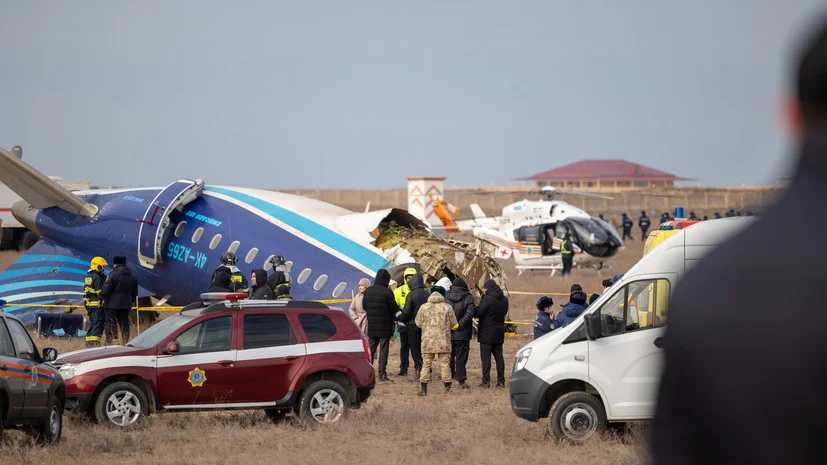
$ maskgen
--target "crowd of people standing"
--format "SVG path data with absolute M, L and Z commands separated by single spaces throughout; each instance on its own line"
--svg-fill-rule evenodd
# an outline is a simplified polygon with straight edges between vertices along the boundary
M 505 367 L 502 350 L 505 336 L 505 322 L 509 307 L 508 298 L 494 280 L 487 280 L 483 285 L 483 297 L 477 305 L 466 282 L 460 276 L 451 280 L 444 278 L 429 286 L 424 275 L 413 267 L 405 270 L 402 283 L 393 289 L 390 273 L 386 269 L 379 270 L 372 285 L 365 278 L 358 283 L 360 292 L 352 301 L 349 310 L 351 317 L 368 337 L 371 359 L 376 362 L 379 382 L 390 382 L 387 370 L 390 341 L 398 327 L 400 338 L 400 365 L 399 376 L 406 376 L 409 366 L 408 357 L 412 358 L 416 377 L 420 383 L 418 395 L 426 396 L 431 378 L 431 367 L 436 361 L 440 364 L 444 392 L 450 392 L 454 379 L 461 389 L 468 389 L 467 365 L 473 331 L 473 319 L 478 319 L 477 340 L 480 345 L 482 372 L 482 387 L 487 388 L 491 386 L 492 357 L 496 368 L 496 387 L 505 387 Z

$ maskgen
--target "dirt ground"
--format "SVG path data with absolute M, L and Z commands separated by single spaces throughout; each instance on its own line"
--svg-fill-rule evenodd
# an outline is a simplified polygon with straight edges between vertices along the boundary
M 271 424 L 260 411 L 237 412 L 171 413 L 157 414 L 129 431 L 118 431 L 89 423 L 85 418 L 66 413 L 63 439 L 57 446 L 41 448 L 20 432 L 12 431 L 0 446 L 0 461 L 4 464 L 160 464 L 328 464 L 335 460 L 340 463 L 427 464 L 491 464 L 516 463 L 605 464 L 642 464 L 648 461 L 644 427 L 609 433 L 580 446 L 556 443 L 547 437 L 545 422 L 531 423 L 518 418 L 511 412 L 507 389 L 485 389 L 478 387 L 481 377 L 478 345 L 472 341 L 468 367 L 470 390 L 443 394 L 438 386 L 439 367 L 435 367 L 431 393 L 425 398 L 416 397 L 417 383 L 411 378 L 391 377 L 394 382 L 378 384 L 369 402 L 339 424 L 323 427 L 297 422 Z M 506 265 L 510 291 L 564 293 L 577 281 L 587 293 L 601 292 L 601 280 L 625 271 L 641 257 L 641 241 L 631 241 L 601 272 L 592 269 L 575 270 L 570 278 L 550 277 L 548 273 L 526 273 L 518 277 L 510 264 Z M 529 321 L 535 316 L 536 295 L 514 295 L 511 300 L 511 319 Z M 517 327 L 524 337 L 508 339 L 504 347 L 507 379 L 510 375 L 516 350 L 531 340 L 531 326 Z M 40 340 L 39 347 L 55 347 L 62 353 L 84 347 L 81 340 Z M 398 343 L 392 343 L 388 373 L 398 370 Z M 0 270 L 4 269 L 17 257 L 16 253 L 0 252 Z M 568 300 L 563 297 L 554 297 L 556 309 Z

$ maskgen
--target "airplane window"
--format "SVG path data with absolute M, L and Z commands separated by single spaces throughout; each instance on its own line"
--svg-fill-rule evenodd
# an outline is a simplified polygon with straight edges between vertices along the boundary
M 182 234 L 186 225 L 186 221 L 181 221 L 177 226 L 174 232 L 175 237 L 180 237 Z
M 247 254 L 245 260 L 246 263 L 249 264 L 254 260 L 258 252 L 258 248 L 251 248 Z
M 238 241 L 233 241 L 230 245 L 228 249 L 228 253 L 229 252 L 235 253 L 238 249 L 240 245 L 240 242 Z
M 291 261 L 287 261 L 286 260 L 285 265 L 288 271 L 290 271 L 292 270 L 293 262 Z
M 314 284 L 314 289 L 318 291 L 319 290 L 323 287 L 329 277 L 325 274 L 321 274 L 317 279 Z
M 272 269 L 272 265 L 271 260 L 276 256 L 274 255 L 269 255 L 265 260 L 263 268 L 265 271 L 269 271 Z
M 310 268 L 306 268 L 302 270 L 297 279 L 298 284 L 302 284 L 307 281 L 311 273 L 312 272 Z
M 204 227 L 198 227 L 194 232 L 192 237 L 192 241 L 194 244 L 199 242 L 202 236 L 204 231 Z
M 342 295 L 347 286 L 347 282 L 340 282 L 334 289 L 332 295 L 335 299 Z
M 216 234 L 212 239 L 209 245 L 209 250 L 214 250 L 218 246 L 222 239 L 222 235 L 220 234 Z

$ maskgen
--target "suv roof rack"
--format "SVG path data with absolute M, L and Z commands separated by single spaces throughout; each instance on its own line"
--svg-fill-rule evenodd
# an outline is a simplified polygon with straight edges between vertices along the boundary
M 317 309 L 331 309 L 326 304 L 315 301 L 299 301 L 277 300 L 258 300 L 246 301 L 221 301 L 210 304 L 200 312 L 203 314 L 224 311 L 231 309 L 240 310 L 259 308 L 263 307 L 286 308 Z

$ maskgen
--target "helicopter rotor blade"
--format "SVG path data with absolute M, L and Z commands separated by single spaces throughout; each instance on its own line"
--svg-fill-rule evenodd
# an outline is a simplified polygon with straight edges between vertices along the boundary
M 562 191 L 558 190 L 554 192 L 554 194 L 575 195 L 579 195 L 581 196 L 599 198 L 607 200 L 614 200 L 614 197 L 608 196 L 606 195 L 587 192 L 569 191 Z
M 683 196 L 672 194 L 657 194 L 653 193 L 635 192 L 628 192 L 625 194 L 630 195 L 635 195 L 647 197 L 671 198 L 681 197 Z
M 446 193 L 457 194 L 485 195 L 513 195 L 518 194 L 535 195 L 541 193 L 538 191 L 512 190 L 499 190 L 495 191 L 483 190 L 446 190 Z

